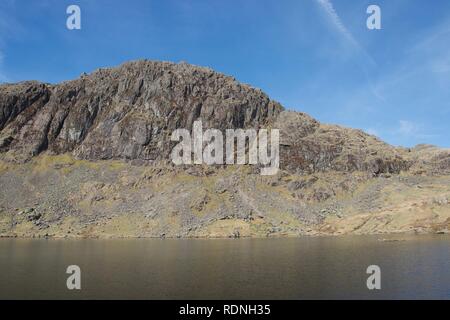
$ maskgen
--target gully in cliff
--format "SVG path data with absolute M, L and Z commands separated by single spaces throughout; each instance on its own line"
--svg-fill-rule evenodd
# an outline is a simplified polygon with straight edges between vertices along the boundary
M 279 129 L 270 129 L 270 143 L 268 138 L 269 134 L 267 129 L 230 129 L 225 130 L 225 148 L 223 133 L 217 129 L 208 129 L 203 132 L 202 121 L 195 121 L 193 125 L 192 136 L 187 129 L 177 129 L 172 133 L 171 140 L 179 142 L 172 150 L 171 156 L 173 163 L 177 165 L 186 164 L 205 164 L 209 165 L 218 164 L 224 164 L 224 150 L 225 152 L 225 162 L 227 165 L 240 164 L 262 165 L 261 171 L 261 175 L 273 175 L 277 173 L 279 168 Z M 248 144 L 248 163 L 246 160 L 246 147 Z M 270 144 L 270 156 L 267 152 Z M 235 144 L 236 146 L 236 163 L 235 160 Z

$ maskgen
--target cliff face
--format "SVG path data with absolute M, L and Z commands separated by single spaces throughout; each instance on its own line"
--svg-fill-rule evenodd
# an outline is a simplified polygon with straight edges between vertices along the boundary
M 322 124 L 304 113 L 285 110 L 280 104 L 269 99 L 263 92 L 207 68 L 163 62 L 136 61 L 115 68 L 98 70 L 75 80 L 53 85 L 31 81 L 15 84 L 0 85 L 0 236 L 116 237 L 123 236 L 158 237 L 162 236 L 179 237 L 269 236 L 362 233 L 406 232 L 450 232 L 450 151 L 423 144 L 411 149 L 393 147 L 362 131 L 333 125 Z M 170 153 L 175 144 L 169 140 L 174 129 L 181 128 L 191 129 L 194 121 L 201 119 L 204 129 L 275 128 L 280 130 L 280 169 L 275 176 L 260 176 L 256 166 L 175 166 L 170 161 Z
M 287 111 L 278 103 L 271 100 L 261 91 L 238 82 L 232 78 L 215 72 L 210 69 L 190 65 L 148 61 L 129 62 L 116 68 L 98 70 L 89 75 L 82 75 L 79 79 L 55 85 L 30 82 L 0 86 L 0 150 L 6 158 L 18 161 L 25 161 L 45 151 L 55 154 L 70 152 L 78 158 L 91 160 L 114 159 L 167 160 L 174 145 L 170 140 L 171 132 L 177 128 L 191 129 L 194 121 L 201 118 L 204 128 L 259 128 L 269 127 L 281 129 L 281 167 L 290 171 L 311 172 L 328 170 L 351 171 L 369 171 L 375 174 L 386 173 L 397 173 L 410 167 L 412 163 L 398 150 L 361 131 L 321 124 L 304 113 Z
M 201 118 L 204 127 L 217 129 L 259 127 L 272 121 L 283 110 L 279 104 L 270 100 L 264 93 L 206 68 L 196 67 L 186 64 L 175 64 L 162 62 L 140 61 L 125 64 L 118 68 L 98 70 L 90 75 L 84 75 L 79 79 L 62 83 L 54 86 L 32 82 L 0 86 L 0 127 L 2 134 L 1 150 L 10 152 L 23 160 L 47 150 L 56 154 L 71 152 L 79 158 L 95 160 L 104 159 L 135 159 L 150 160 L 167 159 L 171 148 L 170 135 L 175 128 L 186 128 L 190 130 L 194 121 Z

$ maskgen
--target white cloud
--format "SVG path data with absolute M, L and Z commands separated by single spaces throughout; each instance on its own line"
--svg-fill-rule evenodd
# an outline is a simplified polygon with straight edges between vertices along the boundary
M 384 102 L 384 98 L 377 89 L 372 83 L 371 77 L 371 73 L 377 68 L 377 64 L 370 54 L 364 49 L 347 28 L 340 17 L 332 4 L 331 0 L 315 0 L 320 6 L 323 11 L 324 11 L 327 18 L 328 22 L 332 24 L 338 32 L 350 45 L 350 49 L 355 53 L 361 57 L 365 61 L 359 61 L 359 66 L 366 76 L 368 87 L 374 97 Z
M 358 47 L 359 47 L 359 43 L 355 40 L 353 36 L 345 26 L 333 6 L 333 5 L 330 0 L 316 0 L 319 5 L 320 5 L 327 15 L 331 23 L 336 27 L 339 32 L 353 44 Z
M 352 44 L 354 48 L 362 54 L 372 65 L 372 66 L 376 66 L 376 62 L 373 59 L 360 44 L 354 37 L 350 31 L 347 28 L 340 17 L 332 4 L 331 0 L 315 0 L 320 5 L 322 9 L 326 14 L 330 23 L 334 25 L 340 34 Z
M 429 133 L 429 129 L 426 128 L 422 125 L 411 121 L 405 120 L 399 120 L 398 124 L 398 128 L 394 131 L 394 134 L 399 134 L 406 138 L 423 139 L 427 139 L 432 138 L 437 136 L 434 134 Z
M 399 123 L 398 133 L 408 136 L 416 134 L 418 130 L 418 126 L 412 122 L 410 121 L 404 120 L 400 120 Z

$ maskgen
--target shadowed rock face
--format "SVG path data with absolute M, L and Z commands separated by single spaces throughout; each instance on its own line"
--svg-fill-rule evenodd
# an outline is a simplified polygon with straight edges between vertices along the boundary
M 177 128 L 191 129 L 194 121 L 201 118 L 204 128 L 257 128 L 268 127 L 281 129 L 281 167 L 290 171 L 309 172 L 333 170 L 344 171 L 369 171 L 375 174 L 407 170 L 413 163 L 403 149 L 394 148 L 359 130 L 321 124 L 306 114 L 284 110 L 280 104 L 269 99 L 267 95 L 259 90 L 238 82 L 234 79 L 206 68 L 194 66 L 184 63 L 177 64 L 165 62 L 139 61 L 124 64 L 116 68 L 98 70 L 89 75 L 82 75 L 79 79 L 52 85 L 35 82 L 0 85 L 0 150 L 3 158 L 16 161 L 25 161 L 44 151 L 56 154 L 71 152 L 78 158 L 91 160 L 114 159 L 167 160 L 174 145 L 170 140 L 171 132 Z

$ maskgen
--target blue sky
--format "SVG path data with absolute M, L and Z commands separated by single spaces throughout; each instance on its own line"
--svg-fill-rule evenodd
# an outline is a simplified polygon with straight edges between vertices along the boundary
M 425 1 L 421 0 L 291 0 L 221 0 L 129 0 L 125 1 L 103 0 L 66 1 L 62 0 L 1 0 L 0 5 L 0 81 L 11 82 L 32 79 L 53 83 L 78 77 L 83 72 L 90 72 L 100 67 L 115 66 L 125 61 L 143 58 L 178 62 L 182 61 L 210 67 L 261 89 L 288 108 L 308 113 L 323 122 L 359 128 L 376 135 L 394 145 L 412 146 L 419 143 L 429 143 L 450 148 L 450 0 Z M 382 30 L 370 30 L 366 28 L 367 6 L 376 3 L 381 9 Z M 66 25 L 66 9 L 71 3 L 81 7 L 81 30 L 67 30 Z

